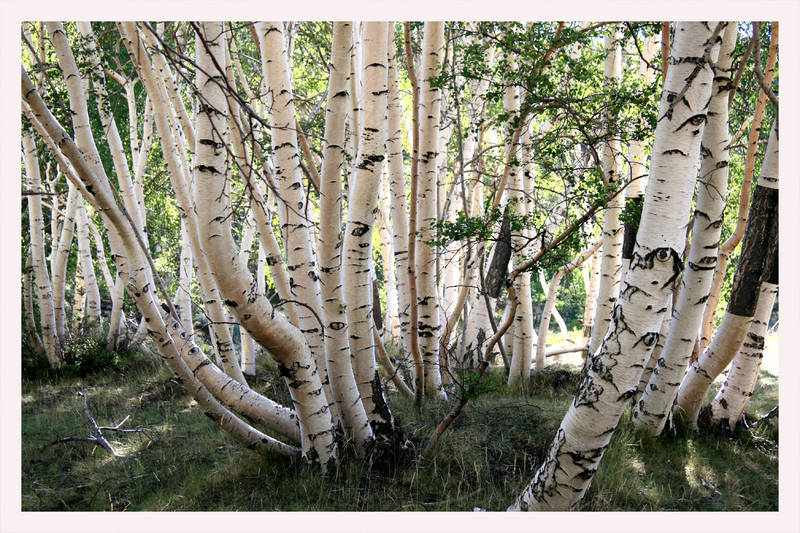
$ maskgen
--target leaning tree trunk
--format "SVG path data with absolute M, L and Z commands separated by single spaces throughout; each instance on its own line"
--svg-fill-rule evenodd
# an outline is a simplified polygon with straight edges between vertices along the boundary
M 640 209 L 642 204 L 647 180 L 647 173 L 646 156 L 643 152 L 644 142 L 638 138 L 630 142 L 627 159 L 629 163 L 630 173 L 629 179 L 630 183 L 626 189 L 626 205 L 630 203 Z M 628 271 L 635 242 L 636 226 L 627 220 L 624 224 L 624 230 L 622 254 L 622 265 L 621 278 L 624 279 Z M 646 85 L 652 84 L 654 75 L 648 64 L 653 58 L 655 54 L 655 40 L 652 35 L 646 39 L 643 53 L 639 66 L 639 76 Z
M 238 361 L 227 314 L 222 305 L 221 289 L 217 286 L 217 279 L 224 279 L 224 276 L 216 277 L 208 255 L 202 245 L 197 211 L 192 197 L 191 180 L 185 155 L 186 147 L 180 131 L 172 127 L 169 122 L 176 125 L 179 121 L 167 95 L 168 91 L 164 79 L 156 75 L 153 66 L 145 52 L 141 35 L 134 27 L 122 25 L 121 32 L 130 55 L 135 58 L 138 73 L 152 102 L 157 130 L 161 138 L 162 152 L 166 161 L 170 180 L 176 195 L 178 207 L 189 227 L 189 233 L 196 263 L 200 291 L 206 304 L 212 340 L 218 359 L 226 374 L 246 387 L 247 385 Z M 134 33 L 128 36 L 129 31 Z
M 600 239 L 596 244 L 584 251 L 576 258 L 559 269 L 553 277 L 546 293 L 546 298 L 545 306 L 543 310 L 539 329 L 536 356 L 537 369 L 543 367 L 546 354 L 546 340 L 550 319 L 561 281 L 564 277 L 578 267 L 588 258 L 596 253 L 602 242 Z
M 32 133 L 26 133 L 22 136 L 25 160 L 25 171 L 28 189 L 34 193 L 27 197 L 29 215 L 31 260 L 33 268 L 33 278 L 39 310 L 42 342 L 47 359 L 51 366 L 57 368 L 61 366 L 63 360 L 63 356 L 56 329 L 56 321 L 51 290 L 50 278 L 45 257 L 44 240 L 44 225 L 41 206 L 41 196 L 35 193 L 41 192 L 41 182 L 39 165 Z
M 592 355 L 587 374 L 557 432 L 545 461 L 510 510 L 567 510 L 580 501 L 589 485 L 616 428 L 620 417 L 638 383 L 642 367 L 657 339 L 667 299 L 672 296 L 672 287 L 682 268 L 681 258 L 685 242 L 685 224 L 689 217 L 702 129 L 706 118 L 704 107 L 711 94 L 712 69 L 694 59 L 710 53 L 721 25 L 712 31 L 716 23 L 680 23 L 677 27 L 672 64 L 660 103 L 650 175 L 632 263 L 619 299 L 614 308 L 610 328 L 600 348 Z M 684 97 L 677 103 L 671 95 L 682 93 Z
M 766 92 L 762 89 L 759 94 L 753 116 L 747 143 L 747 151 L 742 182 L 737 221 L 734 231 L 720 247 L 712 284 L 705 309 L 700 337 L 700 349 L 705 350 L 711 341 L 714 319 L 720 298 L 730 256 L 742 240 L 748 215 L 748 209 L 751 187 L 762 129 L 762 124 L 765 109 L 768 99 Z M 777 63 L 778 29 L 777 23 L 773 23 L 769 52 L 764 73 L 765 83 L 769 86 L 773 79 Z
M 223 89 L 210 78 L 223 75 L 217 68 L 225 63 L 222 23 L 206 23 L 201 25 L 196 44 L 198 66 L 197 77 L 198 97 L 204 103 L 198 108 L 196 162 L 196 201 L 200 231 L 211 267 L 218 273 L 217 280 L 221 295 L 240 323 L 258 343 L 267 348 L 279 364 L 281 373 L 286 379 L 299 415 L 304 453 L 308 459 L 324 465 L 336 459 L 336 450 L 331 413 L 310 348 L 300 332 L 289 324 L 281 315 L 274 312 L 265 295 L 257 291 L 257 286 L 233 240 L 226 197 L 227 166 L 227 152 L 223 149 L 229 123 L 227 117 L 229 111 Z M 281 32 L 276 30 L 278 40 L 282 41 Z
M 756 310 L 745 341 L 731 364 L 726 380 L 711 404 L 711 413 L 712 421 L 719 423 L 726 423 L 732 431 L 741 419 L 754 390 L 763 357 L 765 338 L 772 309 L 778 289 L 777 281 L 777 259 L 770 262 L 775 266 L 769 274 L 765 273 L 768 280 L 762 282 Z M 773 238 L 777 243 L 777 234 Z
M 737 27 L 731 24 L 725 32 L 715 72 L 714 84 L 708 110 L 708 118 L 702 141 L 703 150 L 692 234 L 692 243 L 687 264 L 689 268 L 683 274 L 679 296 L 671 317 L 668 334 L 659 358 L 651 365 L 652 375 L 646 377 L 649 381 L 632 414 L 633 424 L 657 436 L 663 429 L 694 347 L 717 260 L 717 251 L 725 209 L 725 195 L 727 190 L 729 149 L 727 100 L 730 89 L 732 51 L 736 43 Z
M 624 233 L 619 216 L 625 204 L 624 195 L 617 195 L 607 202 L 603 222 L 603 242 L 601 266 L 594 323 L 589 343 L 589 354 L 593 355 L 601 345 L 612 320 L 612 313 L 620 291 L 621 271 L 621 255 Z M 618 32 L 613 36 L 605 36 L 605 46 L 606 54 L 604 75 L 606 87 L 609 90 L 619 84 L 621 79 L 621 50 Z M 602 162 L 603 166 L 604 182 L 606 186 L 615 188 L 619 186 L 621 180 L 620 163 L 620 144 L 618 140 L 609 140 L 604 145 Z
M 292 456 L 300 454 L 298 449 L 281 442 L 255 429 L 219 403 L 200 380 L 210 372 L 219 371 L 205 357 L 194 342 L 180 338 L 180 324 L 173 319 L 166 323 L 163 311 L 156 300 L 150 260 L 146 258 L 146 248 L 130 221 L 117 206 L 108 179 L 97 174 L 85 152 L 70 138 L 45 105 L 23 67 L 21 79 L 22 98 L 28 106 L 24 110 L 38 132 L 43 137 L 62 168 L 66 168 L 68 158 L 78 176 L 70 174 L 70 180 L 103 216 L 105 225 L 109 232 L 112 253 L 119 271 L 125 273 L 129 292 L 143 316 L 165 362 L 185 388 L 197 401 L 207 415 L 240 442 L 264 455 L 275 453 Z M 238 396 L 240 403 L 248 404 L 252 397 L 242 400 L 247 393 L 234 381 L 226 393 Z M 133 23 L 125 23 L 126 47 L 132 44 L 130 37 L 136 31 Z M 297 426 L 288 415 L 283 432 L 289 436 Z M 249 415 L 261 422 L 266 422 L 250 410 Z M 220 390 L 224 390 L 233 381 L 229 378 Z M 163 285 L 159 283 L 159 292 L 166 296 Z
M 302 441 L 307 457 L 311 460 L 321 457 L 323 466 L 328 460 L 330 442 L 324 436 L 317 449 L 310 445 L 317 433 L 324 434 L 324 411 L 319 408 L 317 394 L 299 410 L 301 428 L 297 427 L 296 414 L 247 388 L 236 359 L 226 359 L 225 354 L 235 354 L 228 327 L 221 327 L 217 331 L 216 341 L 227 376 L 214 366 L 190 339 L 178 346 L 180 357 L 193 367 L 201 388 L 229 406 L 298 442 Z M 299 381 L 303 386 L 289 388 L 294 399 L 304 399 L 309 387 L 318 393 L 313 381 L 302 381 L 307 372 L 315 377 L 304 351 L 305 345 L 292 328 L 287 328 L 274 316 L 272 307 L 257 298 L 251 299 L 247 293 L 237 286 L 236 271 L 232 271 L 232 277 L 220 276 L 228 285 L 217 290 L 216 280 L 212 277 L 208 254 L 201 247 L 197 218 L 190 216 L 191 236 L 196 254 L 201 291 L 205 296 L 210 320 L 222 326 L 228 322 L 221 306 L 225 288 L 233 291 L 240 300 L 228 299 L 238 306 L 243 314 L 253 318 L 252 323 L 268 331 L 255 338 L 263 345 L 270 346 L 270 353 L 287 368 L 283 376 L 290 382 Z M 165 90 L 155 84 L 151 63 L 140 43 L 135 25 L 131 23 L 119 23 L 121 32 L 130 55 L 135 58 L 140 76 L 153 100 L 158 128 L 160 132 L 170 178 L 176 191 L 179 206 L 184 213 L 194 213 L 195 209 L 189 207 L 187 184 L 180 159 L 176 153 L 177 144 L 167 118 Z M 232 239 L 229 233 L 219 233 L 213 241 L 217 245 L 232 247 L 232 242 L 224 237 Z M 227 209 L 227 202 L 218 193 L 214 198 Z M 231 223 L 225 217 L 216 221 L 222 225 Z M 230 272 L 227 267 L 216 265 L 218 271 Z M 257 319 L 274 319 L 263 326 Z M 295 368 L 294 363 L 309 365 L 304 368 Z M 272 446 L 271 440 L 263 442 L 268 449 Z M 139 298 L 146 298 L 135 291 L 132 296 Z M 147 305 L 147 300 L 137 300 L 137 304 Z M 178 366 L 170 369 L 180 373 L 182 367 Z M 161 351 L 169 365 L 171 359 Z M 238 424 L 230 429 L 238 431 Z M 152 279 L 146 283 L 153 286 Z
M 417 241 L 418 249 L 415 255 L 419 311 L 418 330 L 420 348 L 424 369 L 424 394 L 446 399 L 447 395 L 442 385 L 439 363 L 439 306 L 436 283 L 436 249 L 427 243 L 435 238 L 437 168 L 436 164 L 441 96 L 439 89 L 431 84 L 431 79 L 439 75 L 439 66 L 442 60 L 444 26 L 443 22 L 426 22 L 424 26 L 419 112 L 419 190 L 416 198 L 410 199 L 417 203 L 418 236 Z
M 755 313 L 766 260 L 769 255 L 769 243 L 771 236 L 778 233 L 778 156 L 779 152 L 777 120 L 773 125 L 759 179 L 748 218 L 740 257 L 733 283 L 730 300 L 723 320 L 712 341 L 699 358 L 693 363 L 680 386 L 675 407 L 675 415 L 679 416 L 691 426 L 696 427 L 698 415 L 707 391 L 713 381 L 731 361 L 739 350 L 749 330 L 749 324 Z
M 328 373 L 335 402 L 339 404 L 344 434 L 354 442 L 356 449 L 360 450 L 373 440 L 373 435 L 354 375 L 351 362 L 352 358 L 348 338 L 348 321 L 343 297 L 341 251 L 341 177 L 345 154 L 345 125 L 348 103 L 350 49 L 352 42 L 352 28 L 349 22 L 334 23 L 323 149 L 323 160 L 320 178 L 320 241 L 319 256 L 326 357 Z

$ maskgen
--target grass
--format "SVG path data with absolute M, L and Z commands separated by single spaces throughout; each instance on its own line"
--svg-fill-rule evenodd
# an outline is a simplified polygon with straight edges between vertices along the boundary
M 294 510 L 391 511 L 470 511 L 477 507 L 493 511 L 503 511 L 527 484 L 540 463 L 580 381 L 574 366 L 556 364 L 532 376 L 524 394 L 507 391 L 502 374 L 494 369 L 487 377 L 489 391 L 468 404 L 428 458 L 415 457 L 400 465 L 368 467 L 363 460 L 346 460 L 337 470 L 324 475 L 309 466 L 278 458 L 263 458 L 241 447 L 209 421 L 163 368 L 139 360 L 107 372 L 78 377 L 42 377 L 22 380 L 22 510 L 189 511 L 290 511 Z M 778 510 L 778 465 L 775 429 L 760 429 L 756 440 L 745 428 L 733 434 L 707 429 L 697 433 L 650 439 L 637 434 L 625 415 L 580 509 L 590 511 L 629 510 L 738 510 L 761 511 Z M 90 408 L 99 425 L 114 425 L 130 414 L 126 427 L 147 427 L 147 434 L 105 434 L 127 459 L 113 460 L 103 448 L 76 442 L 44 446 L 61 436 L 90 434 L 77 392 L 86 389 Z M 445 403 L 427 402 L 420 413 L 405 398 L 391 396 L 392 411 L 415 442 L 422 444 L 450 407 Z M 777 377 L 765 369 L 748 411 L 762 416 L 777 403 Z M 250 380 L 255 389 L 270 390 L 274 398 L 287 393 L 272 369 L 260 365 L 257 378 Z

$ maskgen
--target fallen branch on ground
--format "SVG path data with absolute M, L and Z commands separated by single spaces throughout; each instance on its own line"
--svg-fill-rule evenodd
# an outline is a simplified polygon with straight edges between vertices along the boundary
M 83 410 L 89 421 L 92 427 L 92 435 L 87 437 L 75 436 L 61 437 L 46 445 L 42 446 L 42 449 L 55 444 L 74 441 L 79 442 L 88 442 L 99 445 L 106 449 L 115 458 L 126 458 L 127 456 L 118 454 L 104 436 L 102 431 L 115 431 L 127 433 L 146 433 L 145 429 L 141 428 L 129 429 L 122 428 L 122 425 L 129 420 L 130 415 L 126 415 L 116 426 L 98 426 L 96 422 L 89 411 L 87 397 L 85 391 L 81 391 L 76 394 L 83 398 Z

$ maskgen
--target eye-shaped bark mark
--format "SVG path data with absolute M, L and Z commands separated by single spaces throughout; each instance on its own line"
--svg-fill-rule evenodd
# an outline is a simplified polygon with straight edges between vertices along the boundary
M 361 222 L 354 221 L 352 222 L 356 227 L 351 231 L 351 235 L 358 237 L 362 236 L 370 230 L 370 226 Z
M 661 247 L 653 250 L 643 256 L 635 252 L 631 264 L 631 270 L 636 268 L 647 269 L 653 269 L 656 259 L 660 262 L 665 263 L 672 260 L 672 269 L 673 275 L 661 286 L 662 290 L 675 282 L 683 270 L 683 262 L 679 253 L 674 249 L 667 247 Z M 658 284 L 655 280 L 653 284 Z
M 641 341 L 645 346 L 649 347 L 653 347 L 657 342 L 660 336 L 658 332 L 648 332 L 643 335 L 633 344 L 632 348 L 635 348 Z
M 673 133 L 677 133 L 679 131 L 688 124 L 694 126 L 701 126 L 706 122 L 707 118 L 706 114 L 697 114 L 687 119 L 680 125 L 675 129 Z

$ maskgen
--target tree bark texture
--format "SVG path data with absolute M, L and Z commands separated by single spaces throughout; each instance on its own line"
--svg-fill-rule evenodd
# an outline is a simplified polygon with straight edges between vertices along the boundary
M 691 205 L 702 130 L 705 121 L 713 74 L 710 67 L 695 60 L 713 47 L 712 37 L 716 22 L 681 23 L 677 25 L 671 65 L 659 107 L 659 119 L 655 134 L 650 177 L 632 262 L 619 299 L 614 308 L 608 333 L 599 349 L 591 357 L 587 375 L 581 384 L 550 448 L 547 458 L 510 510 L 568 510 L 583 497 L 606 450 L 628 400 L 635 392 L 644 364 L 657 340 L 666 309 L 666 303 L 682 268 L 681 258 L 685 242 L 685 227 Z M 684 95 L 680 101 L 672 102 L 679 93 Z

